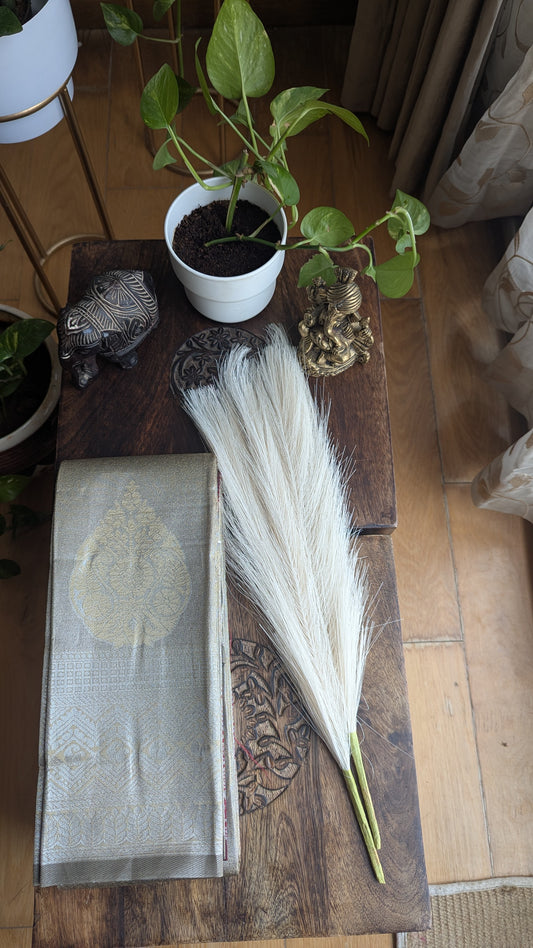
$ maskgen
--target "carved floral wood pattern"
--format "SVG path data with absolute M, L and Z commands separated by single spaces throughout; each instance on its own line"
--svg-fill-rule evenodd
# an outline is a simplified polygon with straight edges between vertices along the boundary
M 234 720 L 240 815 L 266 806 L 284 792 L 296 775 L 308 752 L 311 730 L 294 690 L 288 681 L 275 654 L 265 645 L 243 639 L 233 639 L 231 650 L 232 686 L 234 701 Z
M 181 345 L 174 355 L 170 375 L 170 388 L 175 396 L 185 389 L 210 384 L 217 375 L 219 362 L 234 346 L 241 345 L 249 348 L 251 353 L 257 352 L 263 344 L 263 340 L 248 331 L 233 327 L 210 327 L 191 336 Z

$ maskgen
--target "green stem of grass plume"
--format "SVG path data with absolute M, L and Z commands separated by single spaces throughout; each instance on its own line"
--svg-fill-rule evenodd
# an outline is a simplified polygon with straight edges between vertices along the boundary
M 385 880 L 383 870 L 366 815 L 361 799 L 358 788 L 351 769 L 342 771 L 356 815 L 357 819 L 368 853 L 376 878 L 381 884 L 385 884 Z
M 350 745 L 352 758 L 355 768 L 359 784 L 360 790 L 368 821 L 376 849 L 381 849 L 381 837 L 367 780 L 365 771 L 358 737 L 356 732 L 350 733 Z

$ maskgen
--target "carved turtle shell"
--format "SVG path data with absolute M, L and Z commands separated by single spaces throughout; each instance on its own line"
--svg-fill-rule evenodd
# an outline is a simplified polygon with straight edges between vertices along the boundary
M 110 270 L 93 277 L 83 297 L 76 303 L 63 309 L 57 323 L 60 359 L 66 361 L 79 351 L 99 353 L 108 358 L 120 356 L 135 348 L 142 340 L 159 323 L 159 314 L 153 279 L 149 272 L 140 270 Z

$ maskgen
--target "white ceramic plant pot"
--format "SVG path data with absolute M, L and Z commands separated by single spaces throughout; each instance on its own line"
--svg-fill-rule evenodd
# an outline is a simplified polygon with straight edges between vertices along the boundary
M 8 451 L 25 441 L 42 427 L 54 410 L 59 400 L 61 381 L 61 368 L 59 360 L 57 342 L 50 336 L 45 339 L 44 344 L 47 348 L 49 354 L 51 367 L 50 380 L 46 395 L 38 408 L 31 417 L 18 428 L 6 435 L 0 438 L 0 454 Z M 0 319 L 3 312 L 21 319 L 31 319 L 31 316 L 15 308 L 2 304 L 0 308 Z
M 215 321 L 225 323 L 237 323 L 256 316 L 266 307 L 273 295 L 277 277 L 283 265 L 285 251 L 276 251 L 272 258 L 259 268 L 249 273 L 231 277 L 221 277 L 204 274 L 191 268 L 181 260 L 172 247 L 174 233 L 177 226 L 183 218 L 197 207 L 209 204 L 213 201 L 230 199 L 231 186 L 217 191 L 207 191 L 197 182 L 178 195 L 167 212 L 164 230 L 166 242 L 173 270 L 183 286 L 187 297 L 198 312 Z M 254 182 L 246 182 L 241 190 L 239 197 L 257 205 L 270 214 L 276 210 L 277 202 L 272 195 Z M 281 243 L 286 242 L 287 224 L 284 212 L 280 209 L 274 219 L 280 231 Z M 217 183 L 223 179 L 211 178 L 206 183 Z
M 70 77 L 77 58 L 78 44 L 76 29 L 69 0 L 46 0 L 45 4 L 23 27 L 22 32 L 0 38 L 0 117 L 22 112 L 43 102 L 61 88 Z M 0 122 L 0 143 L 12 143 L 30 140 L 43 134 L 61 121 L 63 112 L 59 99 L 55 98 L 52 102 L 30 115 L 8 122 Z M 70 96 L 73 96 L 73 84 L 71 79 L 68 86 Z

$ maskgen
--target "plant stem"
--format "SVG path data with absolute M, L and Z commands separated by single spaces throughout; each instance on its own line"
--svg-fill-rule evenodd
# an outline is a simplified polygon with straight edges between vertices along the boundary
M 402 206 L 393 209 L 397 215 L 402 216 L 407 222 L 408 227 L 411 241 L 411 249 L 416 261 L 416 239 L 412 219 L 410 215 Z
M 255 135 L 255 131 L 253 127 L 253 122 L 250 111 L 247 97 L 243 88 L 242 93 L 242 102 L 244 106 L 246 114 L 247 124 L 248 130 L 250 134 L 253 145 L 252 152 L 258 157 L 258 153 L 257 140 Z
M 350 735 L 350 743 L 351 753 L 355 768 L 369 824 L 375 844 L 377 850 L 381 849 L 381 841 L 379 829 L 367 780 L 357 733 L 355 730 Z
M 363 239 L 366 236 L 372 231 L 396 215 L 392 212 L 387 212 L 383 217 L 377 220 L 366 228 L 358 235 L 350 241 L 350 247 L 353 245 L 359 244 Z
M 259 157 L 257 150 L 246 138 L 236 123 L 233 122 L 230 118 L 207 91 L 204 94 L 204 98 L 208 96 L 207 102 L 211 107 L 212 111 L 217 113 L 221 118 L 241 140 L 248 151 Z
M 181 78 L 184 78 L 184 62 L 183 55 L 182 32 L 181 0 L 176 0 L 175 11 L 175 27 L 176 37 L 179 38 L 178 51 L 178 56 L 179 74 Z
M 173 39 L 168 37 L 159 37 L 142 34 L 138 34 L 137 38 L 146 40 L 149 42 L 161 43 L 167 45 L 177 45 L 181 46 L 181 37 L 177 36 L 177 37 Z
M 381 884 L 385 884 L 385 880 L 383 870 L 370 828 L 367 819 L 358 789 L 353 775 L 351 769 L 342 771 L 363 837 L 376 878 Z
M 167 131 L 179 155 L 193 178 L 206 190 L 219 190 L 227 187 L 227 183 L 216 185 L 207 185 L 204 180 L 198 173 L 192 164 L 188 159 L 183 149 L 182 145 L 195 157 L 200 160 L 203 164 L 210 168 L 213 174 L 218 174 L 223 177 L 226 177 L 223 170 L 209 161 L 197 152 L 182 139 L 178 136 L 172 126 L 168 124 Z
M 229 234 L 232 228 L 235 210 L 237 204 L 239 193 L 241 189 L 243 181 L 243 177 L 235 177 L 233 184 L 231 198 L 230 198 L 227 211 L 225 224 L 226 232 Z

